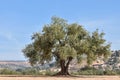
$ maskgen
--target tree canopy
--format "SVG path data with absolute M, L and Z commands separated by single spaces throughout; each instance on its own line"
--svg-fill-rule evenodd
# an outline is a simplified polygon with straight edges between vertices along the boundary
M 70 63 L 73 59 L 77 59 L 79 63 L 81 60 L 83 55 L 86 55 L 87 63 L 89 64 L 93 63 L 91 62 L 97 59 L 97 57 L 98 57 L 102 56 L 106 58 L 110 53 L 110 44 L 108 43 L 106 43 L 106 41 L 104 38 L 104 32 L 100 32 L 96 29 L 97 30 L 91 33 L 89 32 L 80 25 L 76 23 L 72 23 L 70 24 L 65 20 L 61 18 L 56 17 L 52 17 L 51 19 L 51 23 L 43 26 L 43 28 L 42 32 L 37 32 L 33 34 L 32 38 L 33 42 L 32 43 L 27 45 L 23 50 L 24 54 L 29 60 L 32 65 L 37 64 L 41 64 L 52 61 L 53 59 L 53 57 L 58 64 L 59 62 L 59 64 L 61 68 L 61 72 L 60 70 L 59 74 L 64 75 L 68 75 L 68 68 Z

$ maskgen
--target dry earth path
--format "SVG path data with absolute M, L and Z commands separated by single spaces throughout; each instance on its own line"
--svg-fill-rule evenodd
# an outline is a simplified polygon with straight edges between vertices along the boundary
M 72 77 L 17 77 L 13 76 L 15 77 L 5 76 L 0 76 L 0 80 L 120 80 L 120 76 L 86 76 Z

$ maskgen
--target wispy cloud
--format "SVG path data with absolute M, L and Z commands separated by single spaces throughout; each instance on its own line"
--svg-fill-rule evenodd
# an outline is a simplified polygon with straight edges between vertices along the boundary
M 4 38 L 8 41 L 13 42 L 17 44 L 19 44 L 19 42 L 12 32 L 5 30 L 0 30 L 0 37 Z
M 95 20 L 91 21 L 81 22 L 81 24 L 86 26 L 93 27 L 99 26 L 107 23 L 107 21 L 105 20 Z
M 99 29 L 103 31 L 109 28 L 112 21 L 113 20 L 106 20 L 102 19 L 104 20 L 93 20 L 80 22 L 80 24 L 84 26 L 87 30 L 94 31 L 95 29 Z
M 104 28 L 113 26 L 113 24 L 118 24 L 118 22 L 120 19 L 114 18 L 107 18 L 105 19 L 96 19 L 98 20 L 94 19 L 96 20 L 91 20 L 81 21 L 80 24 L 82 24 L 82 25 L 90 28 L 103 27 Z
M 6 30 L 2 30 L 2 32 L 0 29 L 0 39 L 5 38 L 2 40 L 0 40 L 1 41 L 0 44 L 0 60 L 15 60 L 24 59 L 24 57 L 21 51 L 22 49 L 22 45 L 12 32 Z M 3 41 L 4 40 L 6 41 Z

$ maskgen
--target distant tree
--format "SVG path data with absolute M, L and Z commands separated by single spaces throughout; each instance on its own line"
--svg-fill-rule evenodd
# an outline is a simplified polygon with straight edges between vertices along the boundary
M 58 63 L 61 68 L 61 71 L 57 74 L 60 75 L 69 75 L 69 73 L 68 71 L 70 62 L 74 59 L 76 59 L 78 60 L 78 64 L 81 60 L 83 55 L 86 55 L 87 59 L 87 63 L 90 64 L 98 57 L 101 56 L 106 57 L 109 55 L 110 51 L 110 44 L 107 44 L 105 39 L 103 39 L 104 33 L 99 33 L 98 30 L 95 31 L 91 34 L 80 25 L 76 23 L 68 24 L 66 20 L 56 17 L 52 17 L 52 20 L 50 24 L 44 25 L 43 30 L 41 33 L 38 32 L 34 34 L 33 35 L 32 37 L 33 43 L 27 45 L 25 49 L 23 49 L 23 51 L 24 55 L 28 58 L 31 64 L 31 65 L 38 64 L 43 64 L 52 61 L 54 58 L 57 63 Z

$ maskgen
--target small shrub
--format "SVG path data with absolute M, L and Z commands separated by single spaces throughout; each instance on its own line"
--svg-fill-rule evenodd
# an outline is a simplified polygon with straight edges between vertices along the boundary
M 109 70 L 104 70 L 106 71 L 96 69 L 92 67 L 85 67 L 81 69 L 76 73 L 74 74 L 85 75 L 120 75 L 120 70 L 115 70 L 117 71 L 113 70 L 115 71 Z
M 118 70 L 116 71 L 117 75 L 120 75 L 120 70 Z
M 7 75 L 17 75 L 21 73 L 14 70 L 8 69 L 1 69 L 0 72 L 0 74 Z
M 104 73 L 104 75 L 117 75 L 117 72 L 115 71 L 109 70 L 105 70 Z
M 39 70 L 37 70 L 33 68 L 29 68 L 27 69 L 21 70 L 21 74 L 26 75 L 39 75 Z
M 53 75 L 57 73 L 58 72 L 54 72 L 48 69 L 49 70 L 47 70 L 40 72 L 39 73 L 39 74 L 44 75 L 52 76 Z
M 85 67 L 80 69 L 78 72 L 79 75 L 103 75 L 104 74 L 102 70 L 98 70 L 98 69 L 91 67 L 87 66 Z

